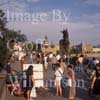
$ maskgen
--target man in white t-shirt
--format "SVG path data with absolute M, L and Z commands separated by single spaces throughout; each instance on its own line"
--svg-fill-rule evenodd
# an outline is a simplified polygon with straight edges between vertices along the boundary
M 59 53 L 56 57 L 58 61 L 59 61 L 61 57 Z

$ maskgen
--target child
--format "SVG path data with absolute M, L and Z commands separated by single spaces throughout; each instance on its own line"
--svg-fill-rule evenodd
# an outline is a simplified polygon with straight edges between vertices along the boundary
M 12 84 L 12 88 L 11 95 L 16 94 L 17 91 L 20 90 L 21 90 L 20 85 L 18 82 L 18 80 L 16 80 L 15 83 Z

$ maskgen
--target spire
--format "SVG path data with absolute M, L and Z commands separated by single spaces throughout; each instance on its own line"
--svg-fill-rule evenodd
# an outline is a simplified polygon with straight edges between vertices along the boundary
M 47 35 L 46 34 L 44 41 L 44 46 L 48 46 L 49 44 Z
M 46 34 L 45 39 L 45 41 L 48 42 L 48 38 Z

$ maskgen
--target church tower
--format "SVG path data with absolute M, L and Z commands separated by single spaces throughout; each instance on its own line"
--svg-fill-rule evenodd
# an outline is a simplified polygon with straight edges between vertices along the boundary
M 44 41 L 44 47 L 48 47 L 49 45 L 48 38 L 46 34 Z

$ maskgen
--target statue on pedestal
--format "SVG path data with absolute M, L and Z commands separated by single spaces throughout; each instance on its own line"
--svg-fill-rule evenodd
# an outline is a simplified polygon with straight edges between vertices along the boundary
M 61 39 L 59 43 L 60 47 L 60 50 L 61 54 L 65 54 L 68 55 L 69 51 L 69 45 L 70 45 L 68 32 L 67 29 L 64 30 L 60 32 L 63 33 L 63 39 Z

